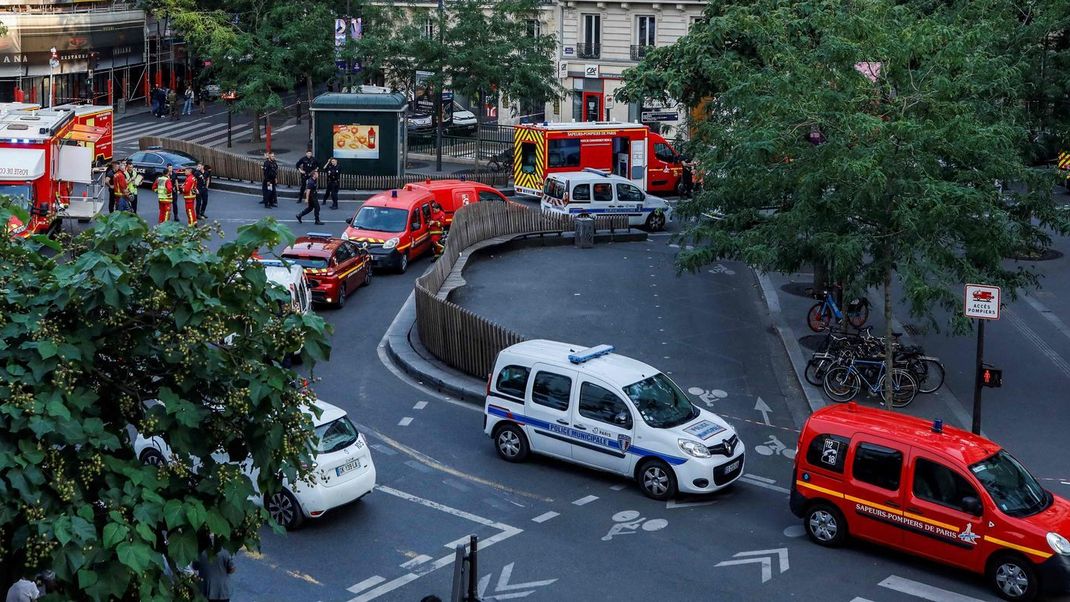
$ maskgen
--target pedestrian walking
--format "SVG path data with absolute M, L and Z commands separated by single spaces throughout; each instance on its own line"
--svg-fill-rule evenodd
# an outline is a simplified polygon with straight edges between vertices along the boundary
M 442 254 L 444 250 L 444 246 L 441 241 L 445 232 L 446 215 L 441 206 L 436 201 L 432 205 L 431 217 L 429 223 L 429 232 L 435 259 L 439 258 Z
M 165 173 L 157 177 L 152 187 L 153 191 L 157 193 L 158 197 L 159 210 L 158 223 L 163 223 L 170 220 L 173 210 L 173 204 L 175 188 L 173 186 L 172 176 L 173 168 L 172 164 L 168 164 Z
M 236 570 L 235 563 L 230 553 L 224 549 L 214 554 L 204 550 L 192 566 L 200 576 L 202 593 L 209 602 L 229 602 L 231 594 L 229 578 Z
M 103 182 L 107 190 L 108 198 L 108 212 L 111 213 L 115 212 L 116 197 L 114 185 L 114 178 L 116 171 L 116 166 L 115 162 L 109 162 L 105 172 Z
M 172 120 L 179 120 L 179 113 L 178 100 L 176 92 L 174 89 L 169 89 L 166 96 L 168 112 Z
M 203 86 L 197 88 L 196 93 L 196 101 L 199 106 L 200 115 L 204 115 L 206 112 L 206 98 L 207 94 Z
M 308 150 L 302 158 L 296 163 L 296 167 L 299 172 L 299 178 L 301 182 L 301 186 L 297 202 L 300 203 L 305 199 L 305 184 L 312 171 L 318 165 L 311 150 Z
M 120 164 L 112 177 L 113 185 L 112 191 L 116 199 L 116 210 L 121 211 L 130 211 L 131 207 L 128 195 L 128 185 L 126 176 L 125 165 Z
M 325 203 L 329 196 L 331 200 L 331 209 L 338 209 L 338 196 L 340 181 L 340 171 L 337 159 L 332 157 L 324 167 L 324 173 L 326 180 L 326 187 L 324 199 Z
M 159 88 L 154 86 L 150 94 L 151 104 L 151 111 L 154 116 L 159 117 L 160 110 L 160 106 Z
M 192 115 L 193 113 L 194 92 L 192 86 L 188 85 L 187 86 L 184 93 L 184 103 L 182 115 Z
M 212 178 L 212 171 L 211 166 L 202 163 L 197 166 L 201 175 L 198 181 L 199 198 L 198 199 L 198 217 L 203 220 L 206 216 L 206 210 L 208 202 L 208 196 Z
M 263 198 L 261 204 L 268 208 L 277 206 L 277 188 L 278 166 L 273 153 L 265 153 L 262 168 L 262 190 Z
M 138 213 L 138 189 L 143 180 L 142 175 L 137 172 L 134 168 L 129 158 L 125 163 L 127 187 L 127 195 L 131 210 L 136 214 Z
M 192 167 L 186 167 L 185 181 L 182 188 L 188 226 L 195 226 L 197 222 L 196 201 L 197 203 L 197 180 Z
M 313 167 L 310 174 L 303 187 L 305 198 L 307 205 L 305 209 L 296 216 L 299 223 L 302 223 L 302 217 L 313 211 L 316 225 L 324 225 L 320 220 L 320 204 L 316 196 L 317 190 L 318 169 Z

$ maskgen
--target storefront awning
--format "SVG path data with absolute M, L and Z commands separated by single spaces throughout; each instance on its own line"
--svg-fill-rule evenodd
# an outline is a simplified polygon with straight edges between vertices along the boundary
M 41 149 L 9 148 L 0 148 L 0 181 L 20 181 L 37 179 L 45 174 L 45 151 Z

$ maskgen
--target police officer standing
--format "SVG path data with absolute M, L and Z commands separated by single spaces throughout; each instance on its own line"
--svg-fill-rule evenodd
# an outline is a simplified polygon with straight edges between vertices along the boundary
M 262 166 L 263 176 L 262 187 L 263 199 L 261 204 L 268 208 L 277 206 L 277 189 L 278 165 L 275 159 L 274 153 L 265 153 L 265 159 Z
M 332 157 L 324 167 L 324 174 L 326 177 L 326 187 L 324 200 L 325 202 L 329 196 L 331 201 L 331 209 L 338 209 L 338 196 L 340 181 L 340 171 L 337 159 Z
M 304 157 L 296 163 L 296 167 L 299 172 L 299 176 L 301 181 L 301 186 L 299 194 L 298 203 L 305 201 L 306 184 L 313 170 L 318 166 L 311 150 L 307 150 Z
M 302 217 L 314 211 L 315 225 L 324 225 L 320 220 L 320 204 L 316 196 L 317 188 L 318 169 L 312 166 L 310 175 L 305 182 L 302 188 L 307 206 L 303 211 L 296 216 L 298 222 L 303 224 Z
M 207 167 L 202 163 L 198 163 L 195 169 L 194 174 L 196 179 L 198 195 L 197 194 L 196 211 L 198 219 L 204 219 L 207 202 L 207 194 L 209 183 L 210 173 Z

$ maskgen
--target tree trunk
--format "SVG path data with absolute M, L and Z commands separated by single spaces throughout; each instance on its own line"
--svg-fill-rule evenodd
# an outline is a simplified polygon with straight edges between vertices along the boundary
M 884 271 L 883 283 L 884 295 L 885 345 L 885 396 L 887 400 L 886 409 L 892 409 L 893 389 L 892 371 L 894 364 L 893 342 L 892 333 L 893 329 L 892 324 L 893 315 L 891 286 L 892 282 L 892 266 L 890 257 Z
M 828 290 L 828 264 L 826 260 L 822 259 L 813 263 L 813 288 L 815 296 L 820 295 L 821 291 Z
M 252 126 L 250 142 L 253 143 L 259 143 L 261 140 L 260 119 L 261 115 L 259 111 L 254 111 L 252 118 Z

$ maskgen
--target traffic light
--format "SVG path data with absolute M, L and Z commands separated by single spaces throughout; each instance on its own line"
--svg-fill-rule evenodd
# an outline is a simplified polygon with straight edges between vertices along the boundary
M 1002 386 L 1002 370 L 988 367 L 983 367 L 980 375 L 982 387 L 998 388 Z

